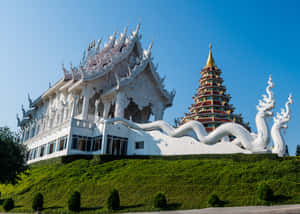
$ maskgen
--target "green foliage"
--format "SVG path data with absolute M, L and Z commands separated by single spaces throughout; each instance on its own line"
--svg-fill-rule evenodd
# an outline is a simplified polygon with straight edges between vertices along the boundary
M 208 201 L 208 205 L 214 207 L 219 207 L 223 205 L 223 201 L 221 201 L 217 195 L 217 194 L 214 193 L 210 195 Z
M 110 193 L 106 203 L 107 208 L 110 210 L 115 210 L 120 209 L 120 203 L 119 192 L 115 189 L 113 189 Z
M 14 202 L 12 198 L 9 198 L 5 200 L 3 204 L 3 207 L 5 211 L 8 211 L 14 208 Z
M 154 197 L 154 199 L 153 204 L 155 208 L 159 208 L 164 209 L 167 207 L 167 200 L 165 194 L 162 192 L 157 192 Z
M 0 190 L 3 198 L 13 197 L 18 206 L 12 212 L 28 213 L 32 212 L 32 198 L 38 192 L 42 192 L 44 197 L 44 206 L 43 213 L 57 213 L 68 212 L 68 200 L 71 194 L 70 190 L 77 190 L 81 192 L 81 213 L 98 213 L 107 211 L 106 202 L 110 192 L 115 187 L 118 191 L 122 200 L 120 212 L 128 212 L 149 211 L 153 210 L 153 198 L 156 193 L 161 191 L 167 195 L 168 203 L 168 209 L 194 209 L 207 207 L 208 196 L 215 191 L 219 198 L 226 201 L 226 206 L 251 206 L 264 204 L 257 196 L 257 184 L 264 182 L 268 184 L 274 192 L 275 197 L 282 195 L 287 197 L 283 200 L 274 200 L 271 204 L 300 204 L 299 178 L 300 174 L 300 161 L 299 157 L 278 158 L 274 155 L 197 155 L 192 156 L 152 157 L 127 157 L 119 160 L 103 157 L 86 160 L 82 159 L 63 164 L 57 159 L 52 159 L 31 165 L 27 175 L 21 174 L 21 180 L 16 185 L 6 184 L 0 184 Z
M 43 199 L 43 195 L 41 193 L 37 193 L 34 197 L 33 201 L 32 202 L 32 209 L 35 211 L 41 211 L 43 208 L 43 204 L 44 200 Z
M 68 201 L 68 207 L 70 211 L 79 212 L 81 207 L 81 196 L 80 192 L 76 191 L 72 193 Z
M 26 150 L 24 146 L 18 143 L 18 136 L 9 129 L 10 128 L 4 127 L 0 127 L 0 167 L 1 171 L 0 178 L 0 183 L 10 183 L 15 184 L 18 180 L 20 178 L 20 174 L 26 170 L 27 169 L 26 162 Z
M 300 145 L 297 145 L 296 150 L 296 156 L 300 156 Z
M 273 192 L 273 191 L 269 185 L 265 183 L 263 183 L 258 187 L 257 196 L 258 194 L 258 199 L 265 201 L 272 201 L 274 197 Z

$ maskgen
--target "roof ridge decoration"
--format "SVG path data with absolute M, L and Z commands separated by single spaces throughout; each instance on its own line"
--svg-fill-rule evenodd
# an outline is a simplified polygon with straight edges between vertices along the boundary
M 70 69 L 69 71 L 63 67 L 64 77 L 65 80 L 76 79 L 74 80 L 82 79 L 87 80 L 97 78 L 99 74 L 108 72 L 112 69 L 114 65 L 118 63 L 124 59 L 129 55 L 132 50 L 134 46 L 141 38 L 140 34 L 139 36 L 140 23 L 136 26 L 136 30 L 131 32 L 130 38 L 127 38 L 127 34 L 128 26 L 125 27 L 124 32 L 120 34 L 118 39 L 116 39 L 116 31 L 108 38 L 108 42 L 104 44 L 104 46 L 101 50 L 100 45 L 102 39 L 98 40 L 97 46 L 95 44 L 95 40 L 90 43 L 88 49 L 87 55 L 84 50 L 83 56 L 80 62 L 79 69 L 76 67 Z M 75 78 L 74 74 L 77 70 L 80 74 L 81 72 L 81 77 Z M 151 43 L 146 53 L 151 55 L 150 51 L 152 47 Z M 142 46 L 139 43 L 138 46 Z M 140 49 L 140 55 L 142 52 Z

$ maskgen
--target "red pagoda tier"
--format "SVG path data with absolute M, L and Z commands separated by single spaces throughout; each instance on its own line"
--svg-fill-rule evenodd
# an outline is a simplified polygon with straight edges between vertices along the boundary
M 222 85 L 223 81 L 221 77 L 221 71 L 215 64 L 212 54 L 212 47 L 210 44 L 209 50 L 209 54 L 206 65 L 201 71 L 200 85 L 197 90 L 198 93 L 193 97 L 194 102 L 189 109 L 190 112 L 185 114 L 185 116 L 180 123 L 182 124 L 190 120 L 196 120 L 202 123 L 205 127 L 207 132 L 210 132 L 217 128 L 220 125 L 227 122 L 234 122 L 238 123 L 242 125 L 250 131 L 249 123 L 245 124 L 241 115 L 242 114 L 234 114 L 234 108 L 232 104 L 228 104 L 231 98 L 230 94 L 226 94 L 226 88 Z

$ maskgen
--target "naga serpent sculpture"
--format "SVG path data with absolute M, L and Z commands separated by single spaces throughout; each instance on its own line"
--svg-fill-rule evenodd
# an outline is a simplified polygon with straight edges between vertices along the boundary
M 134 129 L 147 131 L 158 130 L 162 131 L 167 135 L 171 137 L 175 137 L 190 136 L 191 131 L 196 135 L 196 139 L 201 143 L 212 145 L 217 143 L 225 137 L 231 135 L 237 138 L 231 142 L 242 148 L 252 152 L 268 152 L 267 147 L 270 141 L 270 132 L 265 118 L 273 116 L 271 111 L 275 105 L 275 101 L 273 93 L 271 90 L 274 86 L 270 75 L 268 82 L 268 85 L 266 89 L 267 95 L 263 95 L 263 99 L 259 101 L 259 105 L 257 105 L 256 124 L 258 132 L 256 133 L 251 133 L 241 125 L 233 122 L 223 124 L 213 131 L 208 134 L 203 124 L 197 121 L 190 121 L 177 128 L 174 128 L 166 122 L 161 120 L 142 124 L 136 123 L 123 118 L 102 119 L 102 122 L 107 123 L 120 123 L 130 128 Z M 272 128 L 272 136 L 275 145 L 273 153 L 278 153 L 279 155 L 285 150 L 284 141 L 280 133 L 280 129 L 287 127 L 283 124 L 289 121 L 290 117 L 290 113 L 289 106 L 292 102 L 290 96 L 289 101 L 286 105 L 287 111 L 282 111 L 280 115 L 273 119 L 275 123 Z
M 271 130 L 271 136 L 273 140 L 274 146 L 272 150 L 272 153 L 275 153 L 279 155 L 277 156 L 284 156 L 286 153 L 286 145 L 283 138 L 281 131 L 282 128 L 284 130 L 288 127 L 286 123 L 290 121 L 291 117 L 290 104 L 293 104 L 292 95 L 290 94 L 286 103 L 285 106 L 286 109 L 281 109 L 281 113 L 276 112 L 278 113 L 277 114 L 273 119 L 274 123 Z

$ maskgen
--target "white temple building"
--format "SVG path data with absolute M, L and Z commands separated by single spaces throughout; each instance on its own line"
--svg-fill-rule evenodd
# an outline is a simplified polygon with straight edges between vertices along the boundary
M 143 50 L 140 40 L 139 30 L 140 24 L 128 38 L 126 34 L 127 29 L 116 38 L 116 32 L 111 36 L 103 48 L 99 48 L 101 41 L 91 43 L 86 54 L 85 53 L 78 67 L 71 66 L 69 71 L 63 66 L 64 77 L 52 86 L 37 99 L 32 102 L 29 96 L 30 109 L 26 112 L 22 106 L 23 118 L 18 124 L 23 132 L 22 141 L 30 150 L 29 160 L 37 160 L 69 154 L 132 154 L 136 152 L 127 144 L 130 137 L 127 131 L 118 126 L 108 127 L 96 122 L 101 118 L 112 118 L 116 117 L 125 118 L 134 122 L 143 123 L 148 122 L 151 114 L 157 120 L 162 120 L 165 109 L 171 106 L 175 93 L 164 90 L 163 80 L 156 71 L 158 67 L 153 64 L 151 54 L 152 42 L 147 50 Z M 110 149 L 104 145 L 108 137 Z M 111 142 L 117 143 L 113 148 Z
M 29 96 L 29 110 L 22 109 L 23 116 L 22 120 L 17 117 L 22 134 L 21 142 L 27 146 L 29 151 L 28 163 L 61 156 L 81 154 L 144 155 L 169 155 L 215 153 L 243 153 L 266 152 L 268 142 L 263 142 L 262 146 L 251 144 L 252 141 L 256 143 L 254 133 L 249 133 L 239 124 L 229 123 L 236 128 L 225 129 L 228 125 L 218 127 L 215 131 L 208 135 L 200 122 L 192 121 L 176 129 L 162 121 L 165 109 L 171 106 L 175 93 L 167 91 L 164 87 L 164 79 L 159 76 L 151 54 L 152 42 L 147 50 L 143 49 L 140 41 L 141 37 L 139 33 L 140 24 L 136 29 L 127 37 L 127 26 L 117 39 L 115 32 L 104 46 L 100 47 L 101 41 L 90 43 L 87 53 L 83 53 L 83 57 L 78 67 L 71 65 L 69 70 L 62 66 L 64 77 L 52 86 L 33 102 Z M 229 134 L 236 137 L 236 142 L 229 142 L 226 138 Z M 239 131 L 233 133 L 227 131 L 235 129 Z M 154 122 L 149 122 L 150 116 L 154 118 Z M 266 111 L 275 106 L 270 107 L 259 111 Z M 262 119 L 267 116 L 263 115 Z

